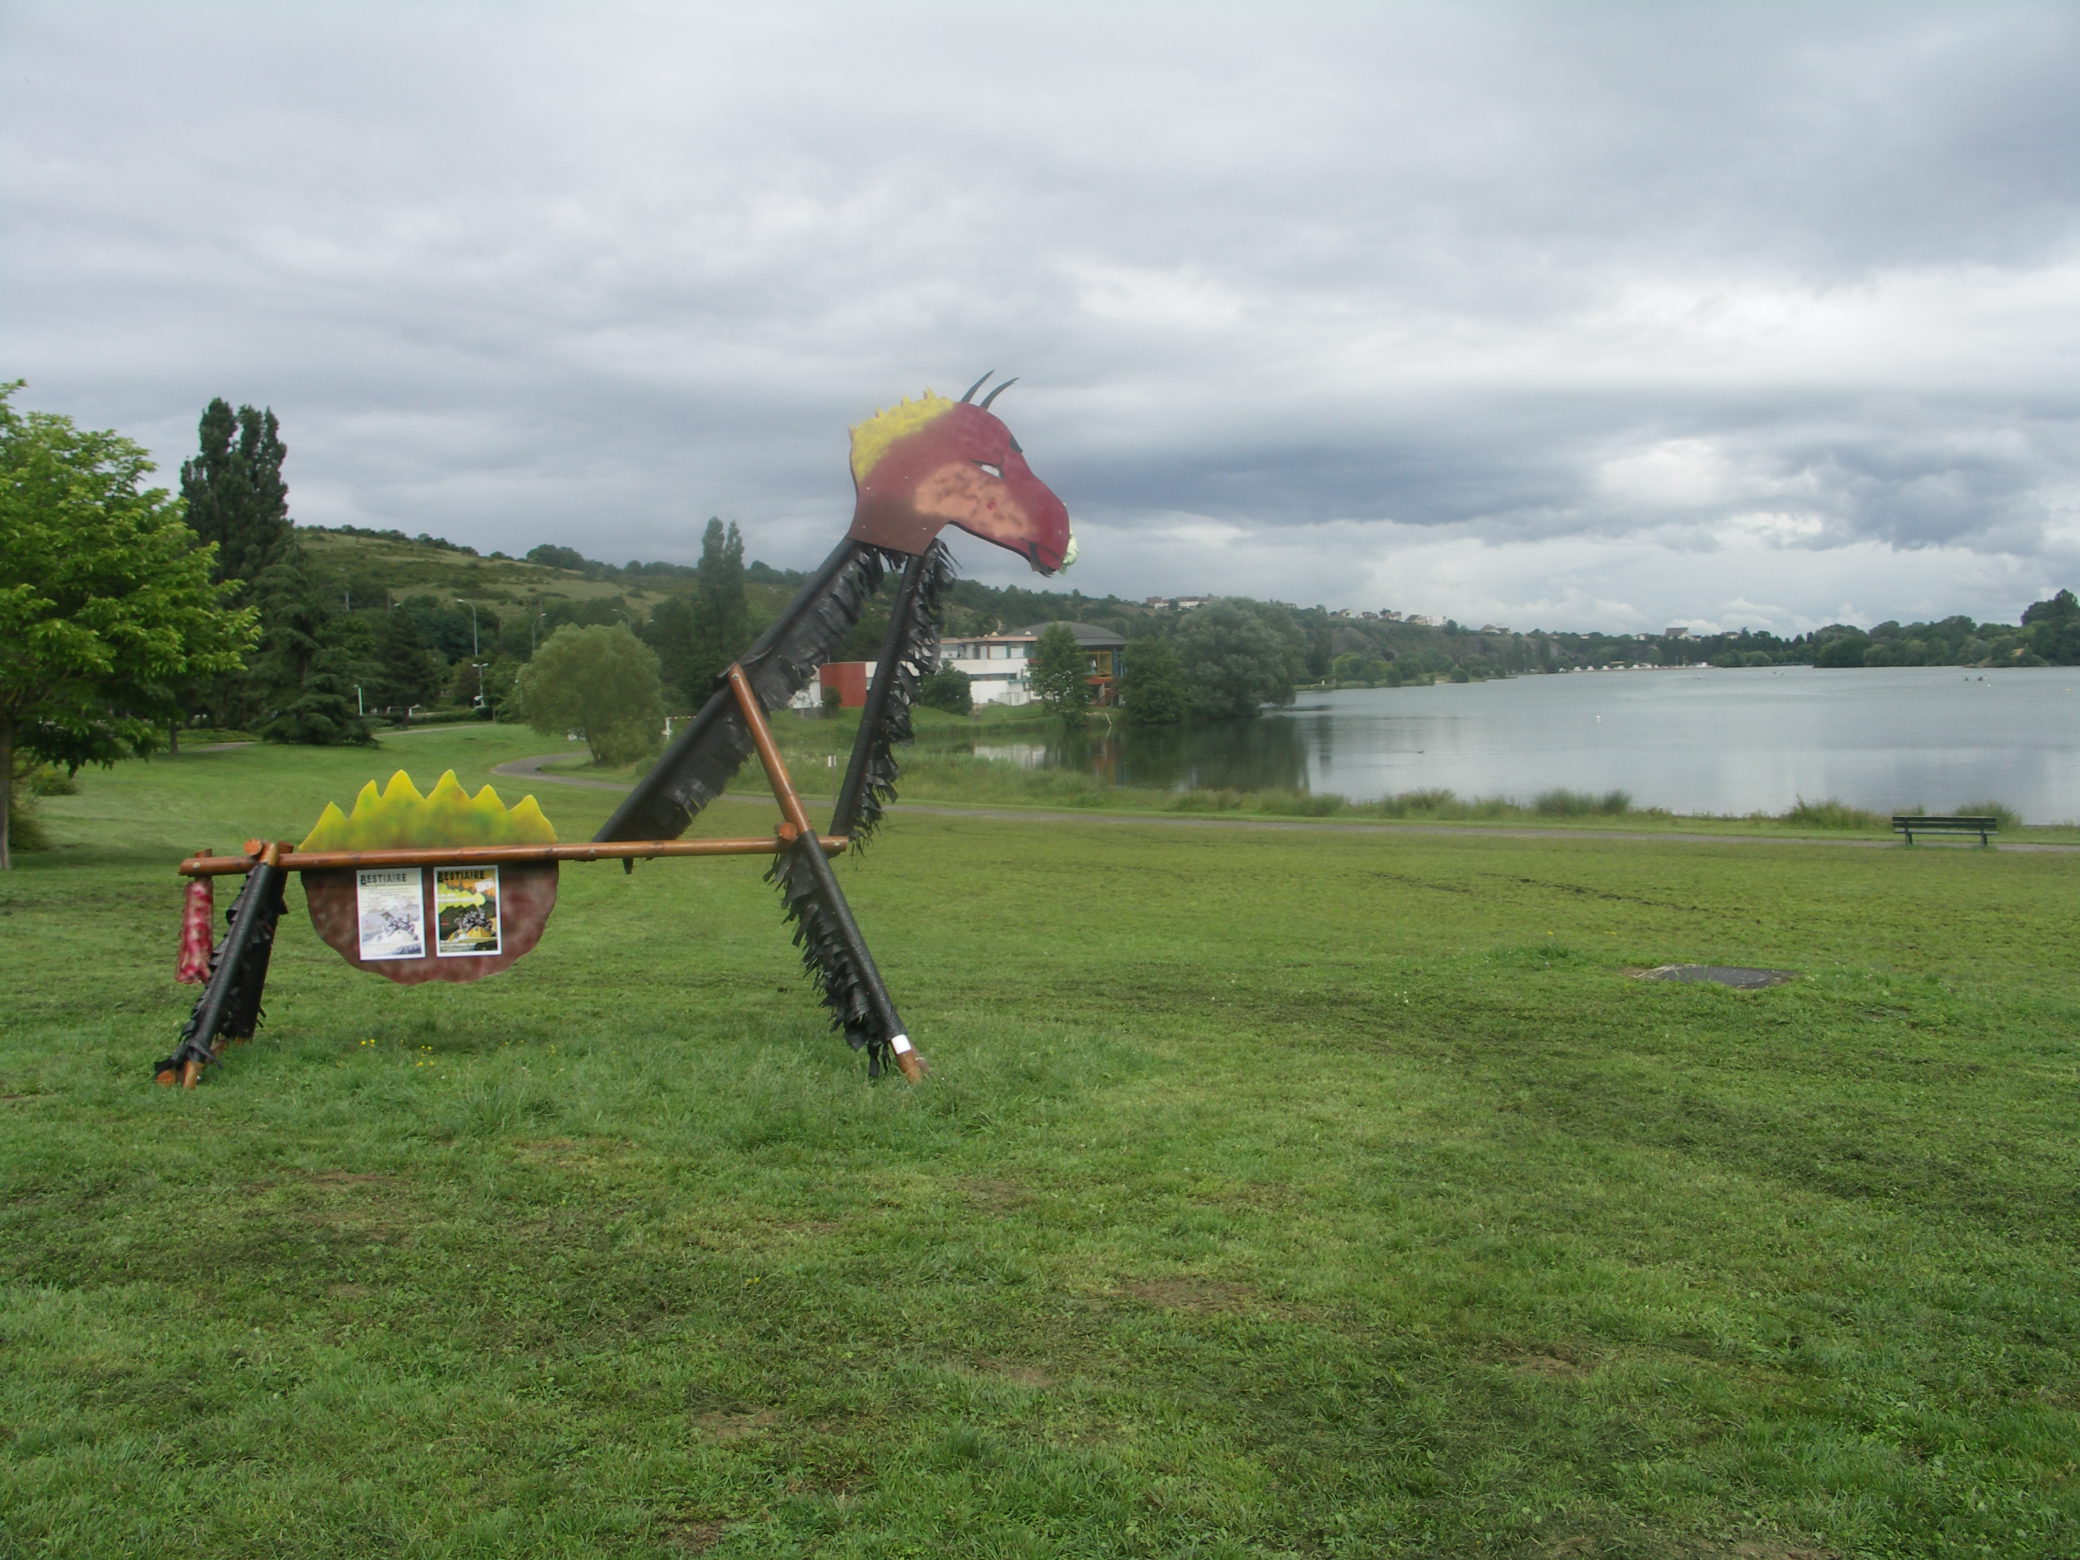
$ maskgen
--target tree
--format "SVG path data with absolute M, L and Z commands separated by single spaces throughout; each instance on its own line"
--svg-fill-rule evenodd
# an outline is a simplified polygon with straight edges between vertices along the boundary
M 1860 630 L 1846 625 L 1831 625 L 1815 633 L 1813 664 L 1821 668 L 1856 668 L 1865 665 L 1865 656 L 1872 643 L 1871 639 Z
M 351 696 L 358 675 L 330 591 L 315 580 L 288 513 L 288 489 L 282 470 L 287 453 L 274 412 L 213 398 L 199 420 L 197 457 L 182 463 L 181 482 L 190 528 L 216 548 L 214 579 L 235 586 L 234 604 L 258 608 L 262 647 L 245 678 L 220 677 L 190 690 L 198 702 L 209 704 L 219 725 L 258 725 L 269 740 L 325 745 L 368 742 L 368 732 Z
M 2035 603 L 2023 613 L 2021 621 L 2028 630 L 2027 644 L 2030 651 L 2052 664 L 2072 665 L 2080 663 L 2080 603 L 2070 589 L 2062 589 L 2049 599 Z
M 664 714 L 656 655 L 623 624 L 559 628 L 520 672 L 516 684 L 529 726 L 551 737 L 573 730 L 585 739 L 594 762 L 605 765 L 626 764 L 656 752 L 661 745 Z
M 691 593 L 667 598 L 656 606 L 640 637 L 657 653 L 665 679 L 684 706 L 695 707 L 704 702 L 717 679 L 748 646 L 750 638 L 750 611 L 745 586 L 744 543 L 737 525 L 709 519 Z
M 1048 713 L 1065 724 L 1081 723 L 1090 705 L 1089 658 L 1066 623 L 1052 623 L 1039 635 L 1029 667 L 1029 684 L 1034 696 Z
M 704 533 L 702 551 L 696 570 L 697 623 L 694 641 L 695 657 L 689 694 L 704 699 L 709 686 L 746 647 L 749 612 L 744 581 L 744 544 L 737 525 L 710 518 Z
M 525 555 L 525 561 L 575 572 L 583 572 L 588 561 L 575 550 L 568 547 L 551 544 L 541 544 L 529 550 Z
M 376 627 L 370 703 L 405 708 L 431 702 L 445 680 L 445 665 L 425 643 L 412 616 L 400 609 L 383 614 Z
M 1180 654 L 1184 664 L 1188 702 L 1193 715 L 1211 719 L 1255 718 L 1264 704 L 1290 704 L 1304 665 L 1304 647 L 1289 613 L 1280 608 L 1227 597 L 1193 610 L 1180 633 Z
M 1133 642 L 1126 648 L 1120 684 L 1122 705 L 1129 720 L 1137 724 L 1171 724 L 1183 719 L 1187 711 L 1187 698 L 1182 664 L 1174 646 L 1166 639 L 1152 638 Z
M 261 619 L 261 651 L 254 661 L 251 681 L 268 696 L 260 733 L 265 740 L 305 745 L 364 745 L 373 741 L 354 688 L 366 675 L 339 632 L 327 598 L 301 566 L 300 553 L 269 566 L 258 580 L 254 603 Z
M 216 543 L 215 580 L 242 582 L 241 604 L 249 603 L 254 585 L 269 565 L 286 560 L 294 545 L 282 467 L 286 454 L 274 412 L 243 405 L 235 413 L 222 398 L 213 398 L 199 422 L 199 456 L 182 464 L 181 485 L 189 526 L 203 541 Z
M 153 468 L 141 446 L 112 432 L 83 431 L 58 414 L 17 412 L 8 402 L 18 384 L 0 387 L 0 820 L 11 811 L 16 774 L 38 759 L 75 770 L 87 763 L 106 765 L 156 747 L 160 724 L 174 715 L 181 680 L 237 669 L 254 636 L 254 613 L 226 608 L 224 587 L 211 579 L 214 555 L 181 520 L 181 506 L 164 491 L 141 486 Z M 10 866 L 4 826 L 0 828 L 0 871 Z
M 266 741 L 319 746 L 370 745 L 375 741 L 367 722 L 360 714 L 355 688 L 356 664 L 344 648 L 334 645 L 319 648 L 294 696 L 261 727 L 261 735 Z
M 704 701 L 712 674 L 703 682 L 696 661 L 704 664 L 697 641 L 698 610 L 690 594 L 669 596 L 657 603 L 639 636 L 658 655 L 660 672 L 674 702 L 681 708 L 691 709 Z
M 965 717 L 973 712 L 972 680 L 968 674 L 955 667 L 943 665 L 919 681 L 916 703 Z

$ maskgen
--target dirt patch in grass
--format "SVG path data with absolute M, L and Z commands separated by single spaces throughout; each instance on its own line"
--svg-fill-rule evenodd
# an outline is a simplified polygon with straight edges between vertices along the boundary
M 1559 1354 L 1527 1352 L 1506 1359 L 1504 1363 L 1511 1369 L 1521 1374 L 1561 1378 L 1580 1378 L 1591 1374 L 1594 1366 Z
M 661 1537 L 666 1546 L 681 1553 L 694 1554 L 706 1553 L 720 1542 L 726 1531 L 727 1524 L 719 1521 L 703 1520 L 670 1521 L 661 1528 Z
M 1167 1309 L 1209 1312 L 1229 1312 L 1262 1309 L 1262 1297 L 1249 1286 L 1227 1281 L 1187 1277 L 1136 1281 L 1120 1285 L 1114 1292 L 1116 1296 Z
M 1058 1384 L 1058 1378 L 1044 1369 L 1029 1363 L 988 1358 L 977 1358 L 966 1369 L 966 1374 L 1006 1381 L 1035 1390 L 1050 1389 Z
M 712 1411 L 695 1416 L 692 1422 L 695 1429 L 704 1437 L 712 1441 L 727 1442 L 762 1434 L 780 1422 L 780 1415 L 775 1410 L 761 1410 L 750 1412 Z
M 971 1205 L 980 1210 L 991 1211 L 1009 1210 L 1023 1205 L 1030 1201 L 1031 1195 L 1028 1189 L 1016 1182 L 997 1178 L 969 1178 L 962 1183 L 963 1189 Z

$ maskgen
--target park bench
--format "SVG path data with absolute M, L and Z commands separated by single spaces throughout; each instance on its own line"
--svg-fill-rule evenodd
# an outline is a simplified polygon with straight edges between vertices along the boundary
M 1982 846 L 1990 844 L 1989 836 L 1998 830 L 1998 819 L 1992 816 L 1954 815 L 1895 815 L 1892 820 L 1893 829 L 1906 835 L 1908 845 L 1913 844 L 1915 833 L 1954 834 L 1976 833 Z

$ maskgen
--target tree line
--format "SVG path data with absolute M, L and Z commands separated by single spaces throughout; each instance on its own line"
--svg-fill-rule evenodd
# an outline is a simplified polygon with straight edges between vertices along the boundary
M 170 745 L 199 726 L 305 745 L 368 743 L 373 723 L 438 708 L 581 734 L 601 762 L 628 762 L 656 749 L 668 712 L 696 709 L 721 671 L 763 628 L 804 576 L 749 560 L 737 525 L 708 520 L 696 564 L 605 564 L 553 543 L 531 549 L 526 561 L 665 595 L 645 613 L 622 595 L 537 601 L 522 610 L 393 589 L 316 564 L 290 517 L 283 434 L 273 410 L 212 399 L 198 422 L 196 455 L 181 465 L 178 496 L 145 484 L 153 468 L 142 447 L 116 433 L 83 431 L 64 416 L 16 409 L 11 384 L 0 388 L 0 795 L 10 827 L 0 839 L 0 867 L 18 823 L 17 795 L 50 775 Z M 2023 666 L 2080 664 L 2080 606 L 2069 589 L 2032 604 L 2012 626 L 1955 616 L 1928 623 L 1836 624 L 1786 640 L 1760 630 L 1701 636 L 1476 631 L 1449 621 L 1440 628 L 1232 597 L 1180 612 L 1120 599 L 957 582 L 950 593 L 947 631 L 969 637 L 1036 620 L 1094 622 L 1128 640 L 1115 692 L 1126 717 L 1151 723 L 1248 718 L 1307 687 L 1465 680 L 1603 665 Z M 1042 634 L 1029 675 L 1045 712 L 1076 721 L 1093 696 L 1086 654 L 1065 627 Z M 838 658 L 870 659 L 886 631 L 886 602 L 869 608 Z M 951 710 L 970 706 L 964 678 L 948 672 L 926 680 L 921 697 Z M 351 534 L 405 542 L 403 532 L 340 528 Z M 422 533 L 417 542 L 475 555 Z

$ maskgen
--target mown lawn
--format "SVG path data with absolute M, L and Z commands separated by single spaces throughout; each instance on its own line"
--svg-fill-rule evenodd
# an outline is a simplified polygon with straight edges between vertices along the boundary
M 316 941 L 293 887 L 260 1037 L 192 1094 L 150 1084 L 194 993 L 171 983 L 181 854 L 306 831 L 323 804 L 402 763 L 425 785 L 450 764 L 472 785 L 541 738 L 485 729 L 395 737 L 379 755 L 249 749 L 97 772 L 43 809 L 62 845 L 0 881 L 0 1554 L 82 1556 L 1886 1556 L 2080 1554 L 2079 996 L 2072 970 L 2080 855 L 1708 841 L 1333 833 L 901 814 L 842 878 L 934 1076 L 876 1085 L 821 1020 L 755 861 L 570 867 L 543 947 L 479 986 L 405 989 L 353 972 Z M 1756 993 L 1636 981 L 1627 971 L 1675 961 L 1791 967 L 1798 981 Z M 536 793 L 567 839 L 588 836 L 615 798 L 546 786 Z M 727 803 L 708 828 L 765 833 L 768 810 Z

